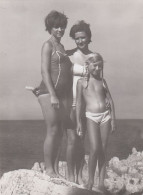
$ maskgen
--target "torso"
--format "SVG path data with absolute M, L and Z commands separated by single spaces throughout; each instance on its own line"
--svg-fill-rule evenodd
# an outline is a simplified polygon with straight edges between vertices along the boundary
M 50 39 L 49 42 L 51 42 L 53 46 L 53 49 L 51 57 L 51 77 L 54 87 L 55 87 L 56 95 L 60 97 L 60 96 L 64 96 L 64 94 L 70 89 L 72 85 L 72 81 L 71 68 L 72 64 L 69 58 L 65 52 L 64 47 L 60 44 L 56 45 L 58 44 L 54 43 L 52 39 Z M 48 93 L 48 91 L 43 81 L 42 80 L 40 87 L 41 91 L 43 91 L 43 93 Z
M 92 52 L 88 51 L 90 52 L 88 54 L 84 54 L 78 49 L 74 49 L 67 52 L 69 53 L 68 55 L 70 59 L 73 64 L 78 64 L 79 68 L 82 69 L 83 69 L 83 67 L 85 63 L 85 62 L 88 57 Z M 76 106 L 76 88 L 78 80 L 83 76 L 81 75 L 82 76 L 78 76 L 73 73 L 73 106 Z
M 106 92 L 103 82 L 102 78 L 101 80 L 97 80 L 93 79 L 90 78 L 88 82 L 88 86 L 87 88 L 83 88 L 83 95 L 86 105 L 86 112 L 99 113 L 101 113 L 107 110 L 106 103 Z

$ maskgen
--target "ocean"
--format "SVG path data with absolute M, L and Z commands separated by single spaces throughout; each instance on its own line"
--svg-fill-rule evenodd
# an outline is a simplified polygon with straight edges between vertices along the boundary
M 29 120 L 27 121 L 0 121 L 0 175 L 6 172 L 17 169 L 31 169 L 35 162 L 43 162 L 43 144 L 46 133 L 46 129 L 45 124 L 43 120 Z M 117 128 L 115 132 L 111 134 L 109 139 L 107 151 L 107 160 L 109 161 L 113 156 L 117 156 L 121 159 L 127 158 L 129 154 L 131 154 L 133 146 L 139 151 L 143 151 L 143 120 L 137 120 L 135 119 L 131 120 L 127 120 L 117 120 Z M 64 135 L 63 140 L 61 158 L 61 160 L 65 160 L 66 140 L 66 135 Z M 88 143 L 88 136 L 86 136 L 85 143 L 85 147 L 86 153 L 87 155 L 89 150 Z

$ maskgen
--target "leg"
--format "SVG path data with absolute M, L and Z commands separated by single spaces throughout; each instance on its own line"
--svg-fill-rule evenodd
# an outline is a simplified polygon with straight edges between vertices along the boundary
M 82 177 L 82 171 L 83 165 L 82 165 L 84 161 L 84 152 L 83 141 L 77 136 L 76 131 L 76 122 L 75 107 L 72 107 L 71 113 L 72 127 L 74 129 L 69 129 L 67 132 L 68 141 L 67 148 L 67 157 L 68 175 L 68 180 L 75 182 L 75 181 L 79 184 L 83 184 Z M 76 179 L 74 173 L 74 169 L 76 166 Z
M 77 149 L 78 148 L 80 149 L 78 150 L 77 151 L 77 156 L 76 165 L 77 181 L 76 183 L 80 184 L 84 184 L 83 180 L 82 179 L 82 174 L 83 168 L 85 161 L 84 157 L 85 155 L 84 142 L 86 131 L 86 117 L 82 117 L 82 123 L 84 134 L 84 135 L 82 139 L 78 137 L 77 143 L 78 143 Z
M 59 110 L 56 110 L 51 106 L 50 97 L 47 93 L 46 95 L 42 95 L 38 97 L 39 102 L 41 106 L 44 118 L 46 123 L 47 133 L 46 138 L 44 144 L 44 156 L 46 171 L 49 176 L 56 177 L 56 174 L 54 168 L 54 163 L 57 155 L 58 147 L 59 149 L 59 144 L 61 137 L 61 130 L 60 125 L 61 127 L 60 121 L 58 116 L 59 114 Z
M 92 189 L 94 182 L 95 168 L 96 170 L 97 161 L 101 145 L 101 141 L 100 128 L 98 124 L 91 120 L 87 118 L 87 125 L 89 141 L 90 146 L 89 150 L 89 154 L 88 171 L 89 177 L 87 185 L 87 187 L 89 190 L 93 190 Z
M 99 162 L 98 160 L 99 164 L 99 189 L 103 190 L 104 192 L 104 181 L 106 169 L 106 152 L 108 139 L 110 130 L 111 130 L 111 120 L 109 120 L 106 122 L 101 124 L 100 129 L 101 135 L 102 145 L 102 149 L 99 154 Z
M 77 139 L 76 148 L 79 150 L 76 150 L 76 178 L 77 176 L 76 181 L 76 183 L 81 185 L 85 183 L 83 182 L 82 177 L 82 172 L 85 160 L 84 159 L 85 152 L 84 147 L 84 138 L 77 137 Z
M 59 146 L 57 157 L 56 157 L 55 164 L 54 164 L 54 169 L 58 177 L 62 179 L 65 179 L 66 178 L 59 173 L 59 160 L 60 160 L 61 150 L 63 148 L 61 147 L 61 143 L 60 143 L 60 146 Z M 62 142 L 62 141 L 61 141 Z
M 74 130 L 70 129 L 68 129 L 67 132 L 67 140 L 68 138 L 67 145 L 67 152 L 66 156 L 67 162 L 67 179 L 72 182 L 75 182 L 74 167 L 75 169 L 75 159 L 76 143 L 76 134 Z

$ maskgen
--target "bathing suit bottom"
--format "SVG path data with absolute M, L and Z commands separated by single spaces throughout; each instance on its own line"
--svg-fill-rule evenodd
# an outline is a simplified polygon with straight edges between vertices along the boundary
M 95 113 L 87 112 L 85 113 L 87 118 L 88 118 L 94 121 L 95 123 L 100 124 L 107 122 L 110 118 L 111 119 L 110 113 L 108 109 L 107 111 L 106 111 L 102 113 Z

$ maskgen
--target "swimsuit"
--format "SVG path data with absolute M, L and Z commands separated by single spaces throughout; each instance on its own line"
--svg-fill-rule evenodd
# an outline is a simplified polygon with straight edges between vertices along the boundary
M 106 112 L 101 113 L 97 113 L 87 112 L 85 113 L 86 117 L 90 119 L 96 123 L 98 124 L 102 124 L 106 122 L 110 119 L 111 119 L 110 113 L 109 110 L 104 111 Z
M 82 54 L 82 52 L 76 48 L 77 49 L 69 50 L 67 51 L 68 55 L 73 63 L 74 63 L 73 70 L 73 99 L 72 106 L 75 107 L 76 105 L 76 91 L 77 83 L 79 79 L 85 76 L 86 72 L 85 67 L 84 65 L 86 60 L 89 56 L 89 55 L 86 56 Z
M 57 50 L 57 47 L 52 39 L 48 40 L 51 41 L 53 45 L 53 50 L 51 58 L 51 68 L 50 66 L 51 76 L 52 82 L 55 89 L 56 94 L 58 98 L 60 98 L 64 97 L 69 93 L 72 86 L 72 77 L 71 70 L 72 64 L 69 58 L 66 53 L 63 53 L 63 49 L 61 52 L 59 48 Z M 47 88 L 45 84 L 42 79 L 42 81 L 39 87 L 40 92 L 39 95 L 43 94 L 47 94 L 49 93 Z

